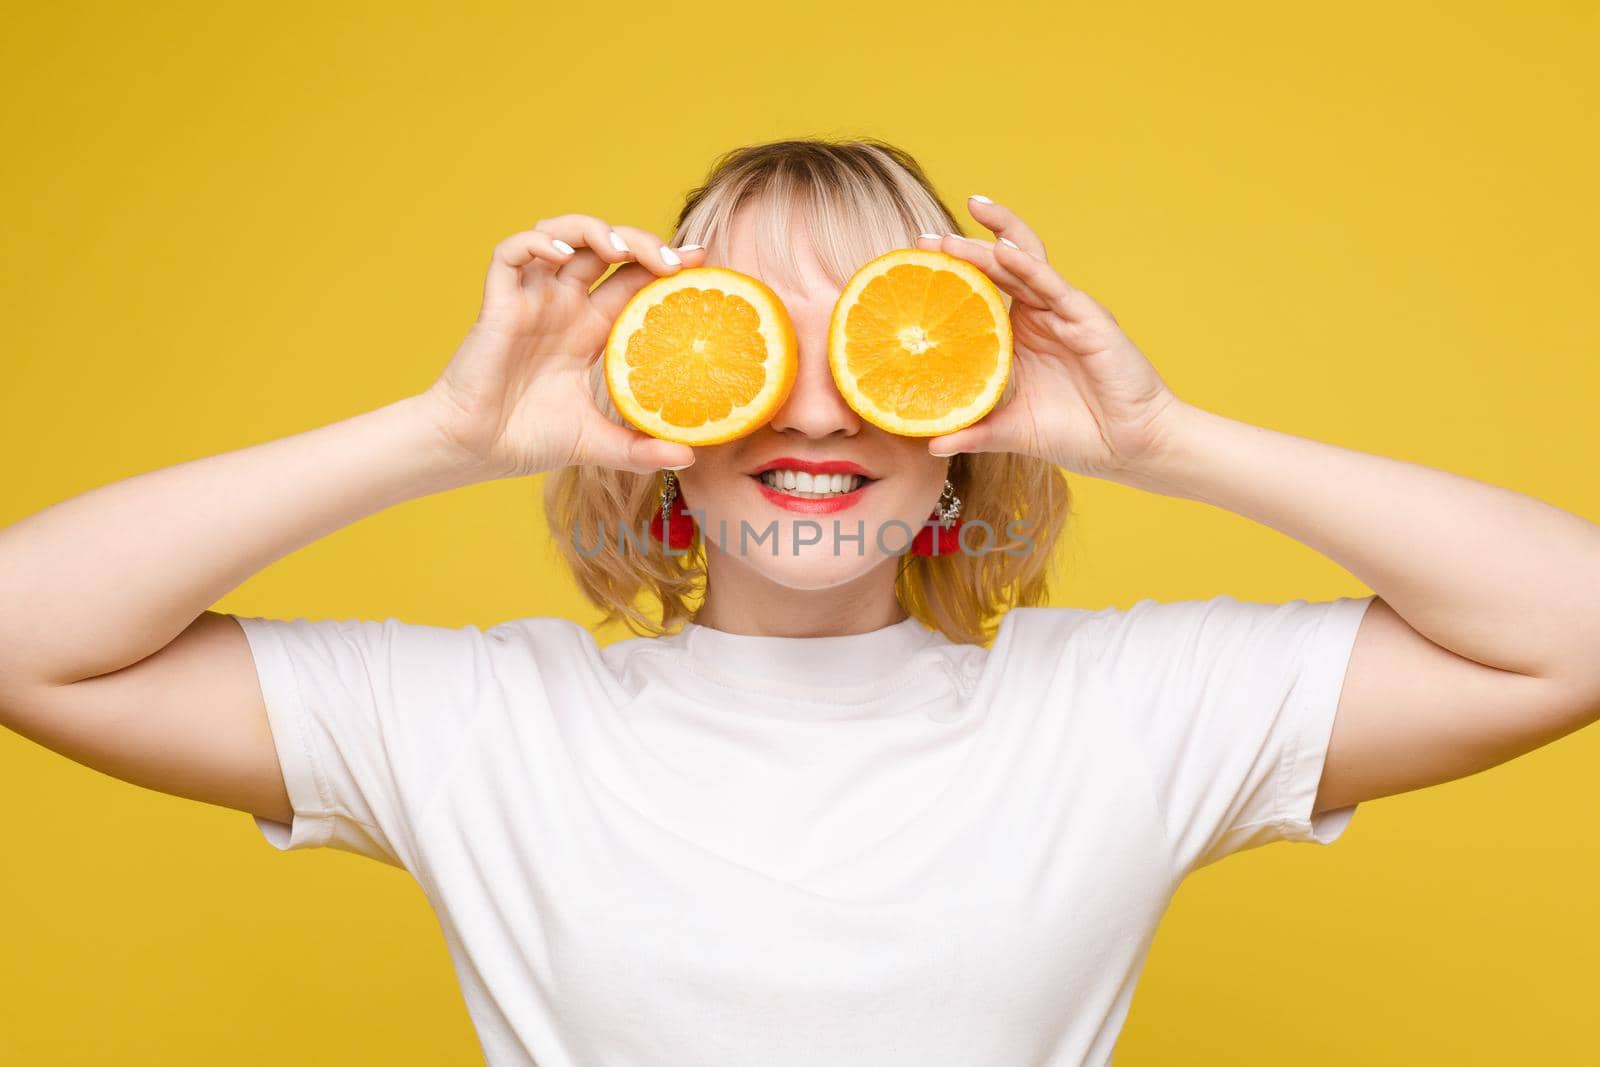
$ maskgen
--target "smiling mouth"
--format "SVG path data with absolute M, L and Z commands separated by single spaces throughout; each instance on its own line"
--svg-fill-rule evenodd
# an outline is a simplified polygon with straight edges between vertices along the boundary
M 876 480 L 855 474 L 811 474 L 793 470 L 773 469 L 752 476 L 770 490 L 796 499 L 813 500 L 825 500 L 847 496 Z

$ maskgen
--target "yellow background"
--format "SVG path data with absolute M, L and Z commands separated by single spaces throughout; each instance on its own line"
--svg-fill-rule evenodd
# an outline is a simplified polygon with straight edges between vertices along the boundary
M 1599 20 L 1591 3 L 1095 4 L 918 3 L 895 7 L 849 2 L 801 5 L 456 3 L 401 13 L 392 5 L 35 5 L 9 13 L 0 58 L 4 168 L 0 522 L 10 522 L 98 484 L 336 421 L 426 387 L 472 320 L 490 247 L 543 215 L 576 210 L 660 231 L 718 151 L 791 135 L 877 134 L 913 152 L 958 211 L 972 191 L 1014 206 L 1043 236 L 1060 271 L 1108 305 L 1183 398 L 1239 419 L 1460 472 L 1599 518 L 1595 260 Z M 1591 730 L 1470 780 L 1365 806 L 1335 847 L 1273 845 L 1200 872 L 1178 892 L 1136 994 L 1117 1063 L 1554 1063 L 1592 1056 L 1600 834 L 1594 818 L 1600 731 Z M 7 733 L 0 740 L 5 856 L 0 873 L 0 1059 L 17 1063 L 475 1063 L 481 1058 L 432 912 L 404 873 L 337 852 L 278 854 L 259 838 L 246 815 L 124 785 Z M 223 599 L 217 610 L 277 616 L 400 618 L 455 626 L 537 614 L 594 619 L 553 562 L 533 479 L 482 485 L 397 506 L 292 555 Z M 1228 593 L 1263 600 L 1366 594 L 1343 569 L 1274 531 L 1211 508 L 1081 479 L 1060 604 L 1097 606 Z

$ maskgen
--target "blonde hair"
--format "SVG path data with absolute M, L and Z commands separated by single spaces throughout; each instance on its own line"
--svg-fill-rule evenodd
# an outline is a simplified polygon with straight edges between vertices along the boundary
M 909 246 L 920 232 L 963 233 L 917 162 L 908 153 L 873 137 L 843 141 L 816 139 L 783 140 L 740 147 L 718 157 L 701 185 L 687 194 L 669 243 L 706 245 L 709 259 L 724 251 L 733 215 L 748 200 L 772 207 L 757 216 L 757 248 L 775 254 L 774 275 L 799 287 L 799 271 L 788 251 L 790 212 L 798 205 L 822 266 L 841 289 L 864 262 L 890 250 Z M 1070 490 L 1062 470 L 1044 460 L 1009 452 L 959 453 L 951 459 L 948 476 L 962 502 L 961 519 L 984 521 L 995 532 L 994 550 L 926 557 L 905 553 L 895 583 L 897 599 L 907 612 L 957 643 L 990 644 L 1005 609 L 1045 603 L 1053 548 L 1070 512 Z M 659 508 L 660 478 L 607 467 L 575 465 L 551 473 L 545 482 L 544 503 L 558 549 L 586 597 L 604 611 L 602 622 L 622 621 L 640 636 L 660 636 L 694 619 L 689 603 L 706 590 L 705 547 L 700 536 L 685 554 L 667 554 L 655 541 L 646 553 L 602 533 L 620 524 L 637 533 Z M 622 423 L 606 389 L 599 359 L 590 380 L 597 405 L 607 418 Z M 659 603 L 659 623 L 637 605 L 642 593 Z M 580 531 L 601 531 L 597 546 L 579 551 Z M 1011 535 L 1007 524 L 1022 519 L 1031 548 Z M 1008 402 L 1016 384 L 1014 374 L 1000 402 Z

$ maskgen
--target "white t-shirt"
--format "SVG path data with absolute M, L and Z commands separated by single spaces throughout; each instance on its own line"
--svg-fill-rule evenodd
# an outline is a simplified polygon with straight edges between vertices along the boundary
M 1017 608 L 1006 614 L 992 649 L 953 643 L 912 618 L 856 637 L 790 638 L 743 636 L 692 624 L 670 637 L 623 639 L 603 648 L 576 622 L 545 617 L 453 629 L 400 622 L 239 619 L 253 652 L 294 814 L 292 826 L 256 819 L 275 848 L 335 847 L 405 868 L 435 908 L 487 1062 L 493 1066 L 898 1067 L 1101 1064 L 1109 1060 L 1159 920 L 1184 875 L 1229 853 L 1275 840 L 1333 841 L 1355 810 L 1310 815 L 1357 624 L 1373 597 L 1269 604 L 1218 598 L 1138 603 L 1129 609 Z

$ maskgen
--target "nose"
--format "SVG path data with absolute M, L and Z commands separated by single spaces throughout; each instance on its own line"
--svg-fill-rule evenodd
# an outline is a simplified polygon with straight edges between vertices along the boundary
M 845 401 L 833 380 L 827 357 L 824 331 L 822 343 L 808 344 L 801 340 L 796 378 L 789 395 L 771 419 L 771 426 L 776 432 L 793 431 L 810 437 L 853 436 L 861 431 L 861 419 Z

